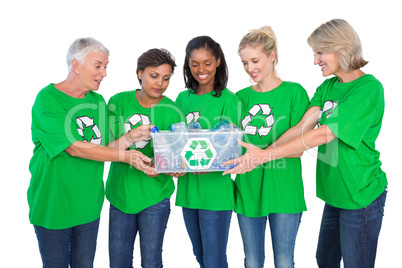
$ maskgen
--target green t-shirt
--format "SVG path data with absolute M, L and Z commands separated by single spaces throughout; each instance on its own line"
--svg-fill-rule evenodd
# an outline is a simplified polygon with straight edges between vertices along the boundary
M 143 172 L 126 163 L 116 162 L 112 162 L 106 184 L 106 196 L 112 205 L 125 213 L 132 214 L 136 214 L 144 209 L 156 204 L 165 198 L 170 198 L 173 193 L 175 188 L 173 179 L 165 174 L 161 174 L 156 177 L 149 177 Z M 117 139 L 132 129 L 144 124 L 156 125 L 159 130 L 168 130 L 170 125 L 181 121 L 181 112 L 175 103 L 166 96 L 156 105 L 151 108 L 145 108 L 140 105 L 136 97 L 135 92 L 140 90 L 128 91 L 119 93 L 110 98 L 109 102 L 110 126 L 112 136 Z M 144 141 L 139 141 L 128 148 L 135 149 L 141 152 L 148 157 L 153 157 L 153 147 L 151 139 Z
M 327 79 L 317 90 L 311 101 L 310 106 L 319 106 L 321 110 L 319 125 L 327 125 L 337 138 L 326 144 L 319 146 L 317 162 L 317 196 L 330 205 L 345 209 L 358 209 L 366 207 L 382 193 L 387 184 L 386 174 L 381 169 L 380 154 L 375 148 L 375 142 L 380 132 L 384 110 L 384 91 L 380 82 L 373 75 L 365 75 L 349 83 L 340 83 L 337 77 Z
M 210 172 L 210 173 L 199 175 L 192 173 L 188 173 L 184 176 L 178 178 L 178 186 L 176 200 L 176 205 L 187 208 L 198 209 L 214 210 L 218 211 L 223 210 L 233 210 L 234 206 L 233 181 L 229 175 L 222 176 L 222 172 Z M 188 124 L 193 121 L 199 121 L 203 129 L 210 129 L 214 127 L 216 123 L 224 119 L 228 120 L 238 126 L 241 111 L 241 107 L 236 95 L 227 89 L 224 89 L 220 97 L 213 97 L 212 92 L 202 95 L 197 95 L 187 90 L 180 93 L 176 100 L 176 102 L 186 118 L 186 123 Z
M 301 162 L 300 158 L 287 158 L 265 163 L 257 167 L 253 170 L 244 174 L 237 174 L 235 182 L 235 212 L 250 217 L 259 217 L 266 216 L 271 213 L 298 213 L 306 210 L 302 177 Z M 305 90 L 300 84 L 284 81 L 277 88 L 267 92 L 256 92 L 250 87 L 241 90 L 236 93 L 243 106 L 242 120 L 241 125 L 245 133 L 243 140 L 260 148 L 265 149 L 281 136 L 284 132 L 298 123 L 304 114 L 309 103 L 309 98 Z
M 49 84 L 38 93 L 32 109 L 32 139 L 35 146 L 29 167 L 32 176 L 27 195 L 30 209 L 29 217 L 32 224 L 51 229 L 64 229 L 93 221 L 99 218 L 104 199 L 104 188 L 103 177 L 104 163 L 71 156 L 64 150 L 76 141 L 85 141 L 105 145 L 108 140 L 108 118 L 106 104 L 102 96 L 92 91 L 88 92 L 84 98 L 74 98 L 56 89 L 53 85 Z

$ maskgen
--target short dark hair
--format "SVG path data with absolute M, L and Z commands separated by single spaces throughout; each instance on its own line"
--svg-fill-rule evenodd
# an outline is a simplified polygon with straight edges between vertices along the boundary
M 186 47 L 186 52 L 184 64 L 183 68 L 183 72 L 185 83 L 186 88 L 193 91 L 197 94 L 199 85 L 198 81 L 192 76 L 190 67 L 189 66 L 189 59 L 192 52 L 197 49 L 204 48 L 211 52 L 217 60 L 220 59 L 220 64 L 217 68 L 213 86 L 213 96 L 218 97 L 222 94 L 221 93 L 226 87 L 228 79 L 228 70 L 224 54 L 219 44 L 212 39 L 211 37 L 207 36 L 198 36 L 189 41 Z
M 175 60 L 172 54 L 167 50 L 162 48 L 162 49 L 153 48 L 145 52 L 138 58 L 137 63 L 137 68 L 136 72 L 138 77 L 138 74 L 140 70 L 144 71 L 146 67 L 156 67 L 161 65 L 166 64 L 170 65 L 172 69 L 172 74 L 174 71 L 175 66 L 176 68 Z M 138 79 L 141 86 L 142 82 L 140 78 L 138 78 Z

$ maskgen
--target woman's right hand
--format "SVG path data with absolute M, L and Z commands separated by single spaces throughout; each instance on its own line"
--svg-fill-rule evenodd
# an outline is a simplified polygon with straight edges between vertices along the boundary
M 151 138 L 151 129 L 155 126 L 153 125 L 142 125 L 138 127 L 131 130 L 126 134 L 129 135 L 129 139 L 133 141 L 133 143 L 143 140 L 146 140 Z

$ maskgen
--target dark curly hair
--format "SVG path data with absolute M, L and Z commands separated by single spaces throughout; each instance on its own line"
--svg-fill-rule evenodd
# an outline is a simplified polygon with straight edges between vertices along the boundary
M 191 71 L 189 65 L 189 59 L 192 52 L 197 49 L 204 48 L 211 52 L 217 60 L 220 59 L 220 64 L 217 68 L 213 86 L 213 96 L 220 97 L 221 93 L 226 87 L 228 79 L 228 70 L 224 54 L 219 44 L 212 39 L 211 37 L 207 36 L 198 36 L 189 41 L 186 47 L 186 54 L 183 68 L 183 72 L 185 83 L 186 88 L 197 93 L 199 89 L 199 84 L 197 80 L 192 76 Z
M 172 69 L 172 75 L 174 71 L 175 66 L 176 68 L 175 60 L 171 53 L 167 50 L 162 48 L 163 49 L 158 49 L 154 48 L 149 50 L 145 52 L 138 58 L 137 63 L 137 68 L 136 72 L 138 77 L 138 74 L 140 70 L 144 71 L 146 67 L 156 67 L 161 65 L 166 64 L 170 65 Z M 142 85 L 142 81 L 138 78 L 140 84 L 141 85 Z

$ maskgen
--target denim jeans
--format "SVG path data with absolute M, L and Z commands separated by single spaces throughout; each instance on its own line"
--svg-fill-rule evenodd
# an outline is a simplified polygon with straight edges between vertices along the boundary
M 325 203 L 316 255 L 317 263 L 320 268 L 331 268 L 340 267 L 341 258 L 343 258 L 344 268 L 367 268 L 374 267 L 378 239 L 382 223 L 384 212 L 384 207 L 387 193 L 386 191 L 375 200 L 368 206 L 364 208 L 351 210 L 336 208 Z
M 72 268 L 92 268 L 96 249 L 96 243 L 99 226 L 99 219 L 86 224 L 75 226 L 71 228 L 56 230 L 49 229 L 34 225 L 35 232 L 37 237 L 42 260 L 44 268 L 66 268 L 70 266 Z
M 260 268 L 264 267 L 265 255 L 265 236 L 267 217 L 270 225 L 272 245 L 274 256 L 274 263 L 276 268 L 286 267 L 287 268 L 294 267 L 294 250 L 296 238 L 302 215 L 302 212 L 295 214 L 281 214 L 273 213 L 263 217 L 247 217 L 237 213 L 239 226 L 242 237 L 245 256 L 244 264 L 246 268 Z
M 232 211 L 216 211 L 197 209 L 191 209 L 182 207 L 183 215 L 187 231 L 193 246 L 193 252 L 201 268 L 224 268 L 228 267 L 226 252 Z
M 133 267 L 133 253 L 135 239 L 138 231 L 140 238 L 141 266 L 145 268 L 156 268 L 163 267 L 162 260 L 162 249 L 164 236 L 170 212 L 170 200 L 166 198 L 160 202 L 143 210 L 137 214 L 128 214 L 124 213 L 110 204 L 109 221 L 109 255 L 111 268 L 124 268 Z

